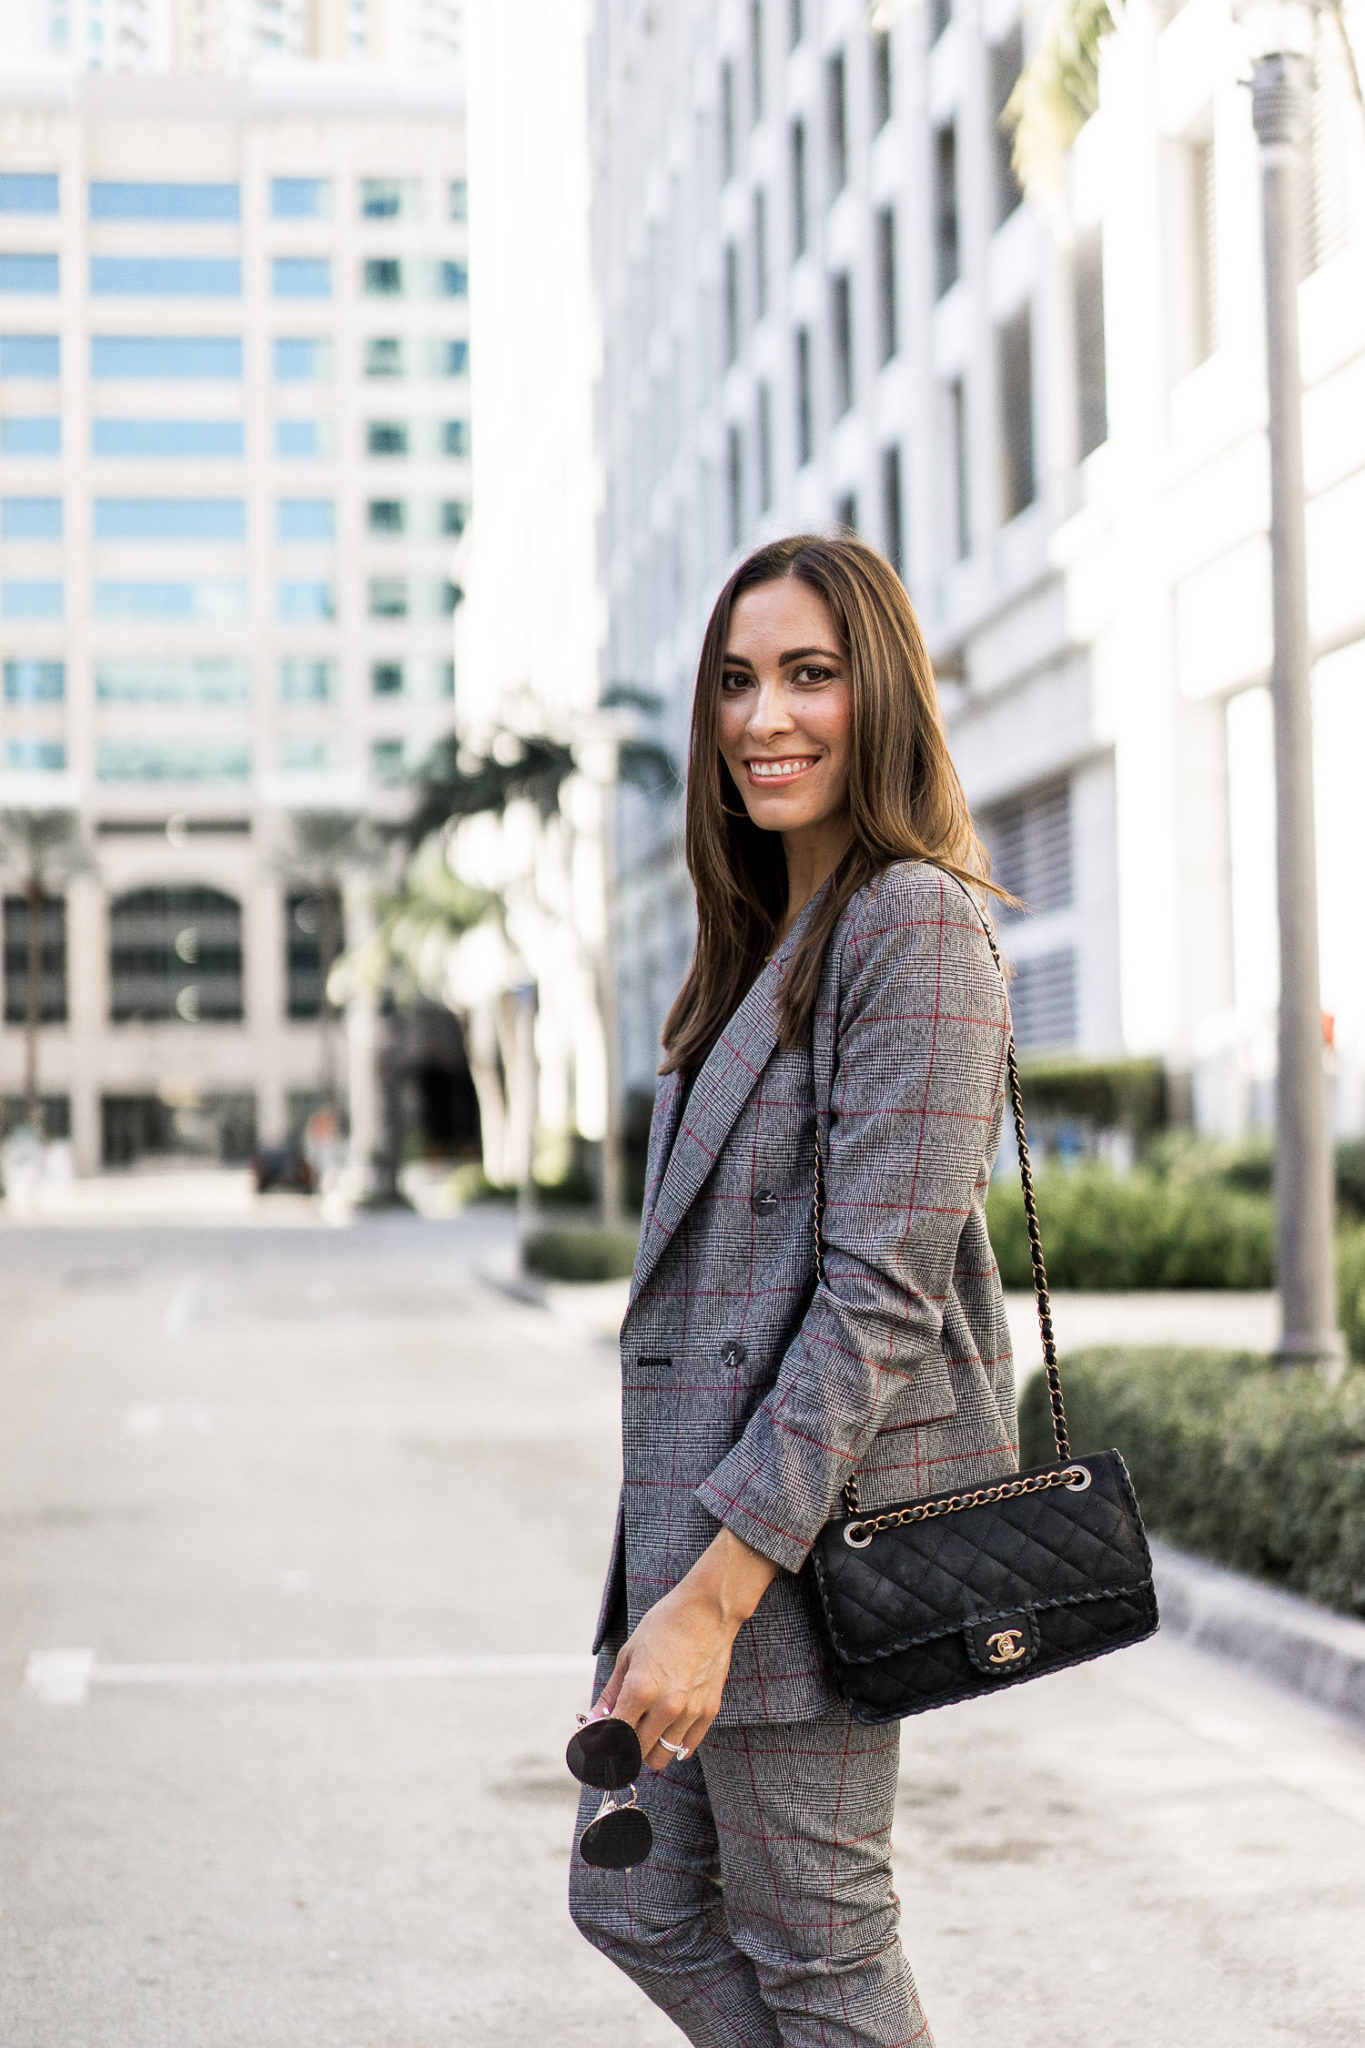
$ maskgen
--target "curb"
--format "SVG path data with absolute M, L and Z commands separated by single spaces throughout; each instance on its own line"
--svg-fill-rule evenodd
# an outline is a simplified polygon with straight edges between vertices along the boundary
M 1320 1705 L 1365 1730 L 1365 1622 L 1337 1615 L 1298 1597 L 1153 1541 L 1154 1576 L 1163 1627 L 1177 1638 L 1238 1664 L 1243 1670 Z

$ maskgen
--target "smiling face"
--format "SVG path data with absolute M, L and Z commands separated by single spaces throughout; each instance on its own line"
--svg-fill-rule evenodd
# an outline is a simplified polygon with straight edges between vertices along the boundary
M 837 863 L 849 841 L 848 788 L 852 740 L 852 701 L 847 652 L 826 601 L 804 581 L 790 576 L 747 589 L 735 600 L 730 616 L 718 717 L 718 741 L 721 755 L 754 825 L 782 835 L 789 862 L 795 854 L 814 859 L 827 872 Z

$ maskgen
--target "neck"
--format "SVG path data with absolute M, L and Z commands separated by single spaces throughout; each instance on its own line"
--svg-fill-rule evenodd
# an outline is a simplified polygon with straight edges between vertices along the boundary
M 852 841 L 851 825 L 846 815 L 807 831 L 783 834 L 788 883 L 787 906 L 776 936 L 777 944 L 786 937 L 810 900 L 839 864 Z

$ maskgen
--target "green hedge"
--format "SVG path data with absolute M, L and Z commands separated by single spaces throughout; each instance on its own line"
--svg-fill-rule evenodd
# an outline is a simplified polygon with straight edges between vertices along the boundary
M 524 1269 L 548 1278 L 574 1282 L 595 1282 L 629 1277 L 633 1269 L 637 1239 L 629 1232 L 584 1228 L 576 1229 L 545 1229 L 528 1234 L 521 1247 Z
M 1071 1169 L 1055 1168 L 1039 1173 L 1035 1187 L 1048 1276 L 1057 1287 L 1090 1290 L 1209 1288 L 1264 1289 L 1273 1285 L 1273 1224 L 1269 1201 L 1216 1180 L 1162 1176 L 1144 1167 L 1122 1176 L 1102 1164 L 1086 1164 Z M 1032 1284 L 1021 1193 L 1013 1174 L 997 1179 L 988 1194 L 987 1211 L 991 1239 L 1006 1287 L 1023 1289 Z
M 1311 1371 L 1282 1372 L 1261 1356 L 1202 1350 L 1094 1349 L 1064 1360 L 1062 1373 L 1072 1448 L 1079 1454 L 1117 1446 L 1128 1464 L 1145 1518 L 1151 1530 L 1222 1564 L 1306 1595 L 1349 1615 L 1365 1616 L 1365 1371 L 1352 1370 L 1334 1390 Z M 1027 1384 L 1021 1402 L 1021 1462 L 1026 1466 L 1049 1463 L 1054 1454 L 1044 1376 L 1039 1372 Z

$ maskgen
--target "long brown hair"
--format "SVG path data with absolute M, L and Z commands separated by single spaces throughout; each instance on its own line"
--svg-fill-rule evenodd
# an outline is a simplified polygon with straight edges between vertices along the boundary
M 933 673 L 914 611 L 899 579 L 884 558 L 857 539 L 798 535 L 762 546 L 735 569 L 716 600 L 703 640 L 693 705 L 686 801 L 685 849 L 697 900 L 698 936 L 693 961 L 664 1026 L 665 1071 L 696 1072 L 764 964 L 787 908 L 787 871 L 781 837 L 753 825 L 718 748 L 718 713 L 732 609 L 737 597 L 757 586 L 793 576 L 805 583 L 827 603 L 847 652 L 851 689 L 851 751 L 848 793 L 853 840 L 787 969 L 781 997 L 781 1044 L 799 1045 L 809 1029 L 827 938 L 852 895 L 891 862 L 905 858 L 930 860 L 968 885 L 999 896 L 949 753 Z

